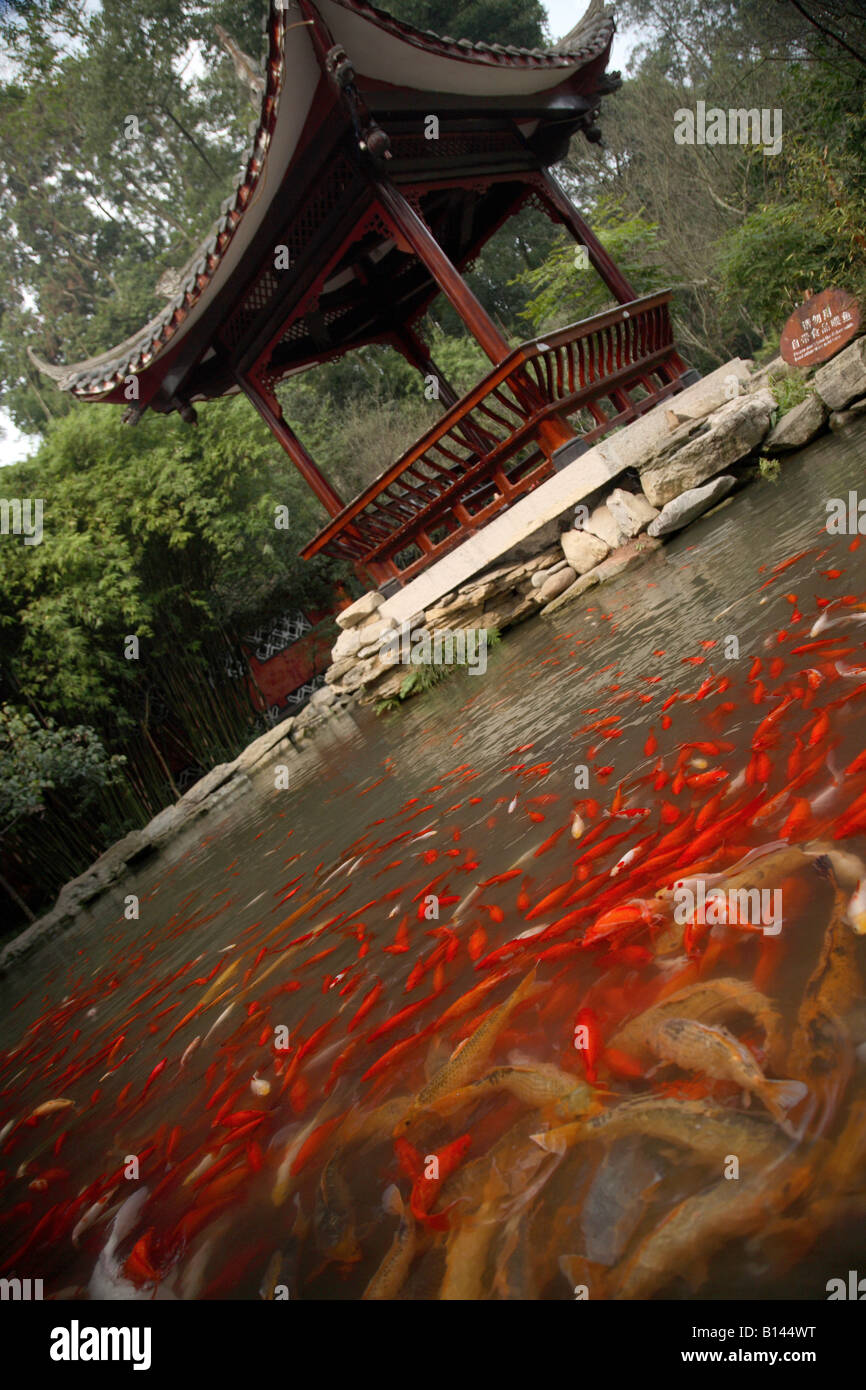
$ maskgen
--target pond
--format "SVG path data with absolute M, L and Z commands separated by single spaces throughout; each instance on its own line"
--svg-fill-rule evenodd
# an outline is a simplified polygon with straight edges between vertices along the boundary
M 861 484 L 866 430 L 828 436 L 783 464 L 779 482 L 757 480 L 634 569 L 553 616 L 519 627 L 489 652 L 486 675 L 457 674 L 393 714 L 363 708 L 330 722 L 274 775 L 197 826 L 193 841 L 152 862 L 0 983 L 1 1274 L 42 1279 L 46 1298 L 313 1299 L 819 1298 L 863 1258 L 866 1137 L 865 883 L 866 765 L 861 734 L 866 686 L 866 553 L 857 534 L 827 534 L 828 504 Z M 130 894 L 139 897 L 138 919 L 124 915 Z

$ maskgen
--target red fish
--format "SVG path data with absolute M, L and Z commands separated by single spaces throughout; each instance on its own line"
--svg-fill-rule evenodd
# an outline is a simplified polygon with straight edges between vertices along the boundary
M 574 1044 L 579 1054 L 587 1080 L 592 1084 L 597 1080 L 597 1066 L 602 1050 L 598 1020 L 595 1013 L 591 1008 L 583 1007 L 577 1013 L 574 1024 Z
M 415 1179 L 410 1198 L 410 1209 L 416 1220 L 434 1229 L 447 1229 L 447 1213 L 431 1214 L 431 1209 L 443 1184 L 460 1164 L 471 1146 L 471 1135 L 467 1133 L 454 1140 L 442 1149 L 424 1158 L 422 1170 Z
M 347 1026 L 347 1031 L 352 1032 L 367 1015 L 375 1005 L 383 990 L 383 984 L 379 979 L 367 993 Z

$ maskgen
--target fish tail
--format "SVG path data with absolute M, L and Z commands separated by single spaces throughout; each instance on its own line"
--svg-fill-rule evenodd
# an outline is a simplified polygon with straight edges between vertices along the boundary
M 383 1196 L 383 1207 L 387 1213 L 403 1218 L 406 1211 L 406 1206 L 396 1184 L 391 1184 L 386 1190 Z
M 582 1127 L 579 1121 L 532 1134 L 529 1138 L 545 1151 L 560 1155 L 564 1153 L 578 1137 Z
M 787 1112 L 801 1102 L 808 1093 L 808 1087 L 802 1081 L 792 1080 L 765 1080 L 760 1089 L 760 1094 L 767 1108 L 784 1130 L 789 1128 Z
M 431 1230 L 438 1231 L 447 1231 L 450 1227 L 449 1213 L 459 1204 L 459 1198 L 441 1210 L 434 1213 L 415 1214 L 422 1225 Z
M 537 985 L 536 977 L 538 968 L 537 960 L 514 992 L 511 1003 L 513 1007 L 517 1005 L 524 1000 L 536 989 Z

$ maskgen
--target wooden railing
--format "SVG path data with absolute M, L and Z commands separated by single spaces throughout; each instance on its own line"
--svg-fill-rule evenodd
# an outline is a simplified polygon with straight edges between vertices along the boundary
M 576 436 L 588 445 L 680 389 L 685 366 L 675 349 L 669 313 L 670 290 L 652 295 L 520 345 L 440 418 L 420 439 L 324 527 L 302 552 L 305 559 L 321 551 L 365 567 L 378 583 L 393 577 L 405 582 L 554 472 L 554 463 L 540 426 L 553 415 L 562 421 L 580 411 L 581 418 L 574 426 Z

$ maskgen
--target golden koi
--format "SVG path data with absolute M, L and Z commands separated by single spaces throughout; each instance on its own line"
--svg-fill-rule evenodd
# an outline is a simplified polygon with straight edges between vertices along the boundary
M 863 981 L 858 959 L 859 946 L 847 923 L 847 909 L 844 890 L 837 889 L 829 923 L 826 930 L 818 962 L 806 985 L 797 1017 L 786 1067 L 794 1075 L 823 1093 L 824 1113 L 820 1122 L 821 1130 L 829 1123 L 847 1080 L 851 1064 L 851 1046 L 843 1020 L 863 996 Z
M 391 1244 L 380 1265 L 368 1284 L 362 1296 L 364 1300 L 393 1300 L 405 1282 L 417 1249 L 417 1228 L 411 1213 L 400 1197 L 399 1193 L 394 1186 L 386 1195 L 386 1209 L 399 1216 L 400 1223 Z
M 532 1135 L 534 1142 L 547 1152 L 562 1153 L 576 1143 L 596 1140 L 608 1144 L 632 1134 L 650 1137 L 688 1149 L 721 1172 L 727 1155 L 736 1154 L 743 1165 L 765 1157 L 781 1157 L 787 1147 L 772 1122 L 706 1101 L 679 1101 L 668 1097 L 642 1096 L 621 1103 L 594 1116 Z
M 621 1027 L 610 1039 L 609 1048 L 639 1057 L 645 1056 L 648 1049 L 646 1038 L 660 1022 L 669 1017 L 689 1018 L 709 1024 L 720 1023 L 740 1013 L 748 1014 L 763 1028 L 767 1041 L 768 1054 L 774 1066 L 781 1060 L 785 1041 L 781 1015 L 769 999 L 747 981 L 732 977 L 721 977 L 687 986 L 644 1011 Z
M 449 1093 L 467 1085 L 482 1068 L 494 1046 L 497 1037 L 508 1021 L 513 1012 L 534 987 L 536 970 L 535 965 L 507 999 L 492 1011 L 418 1094 L 401 1122 L 395 1129 L 395 1136 L 408 1129 L 419 1113 Z
M 428 1107 L 441 1115 L 450 1115 L 464 1106 L 484 1099 L 489 1095 L 505 1091 L 529 1106 L 540 1107 L 569 1099 L 570 1107 L 589 1108 L 595 1099 L 593 1089 L 570 1074 L 552 1065 L 539 1064 L 535 1066 L 506 1066 L 495 1068 L 484 1076 L 443 1096 Z
M 726 1029 L 707 1025 L 688 1018 L 672 1017 L 662 1021 L 647 1037 L 648 1045 L 657 1056 L 686 1070 L 698 1071 L 717 1080 L 728 1080 L 759 1096 L 776 1121 L 786 1132 L 792 1133 L 786 1112 L 807 1095 L 807 1087 L 797 1080 L 775 1081 L 766 1078 L 748 1048 Z
M 73 1100 L 66 1098 L 55 1098 L 44 1102 L 37 1106 L 30 1114 L 28 1118 L 32 1119 L 57 1112 L 75 1105 Z

